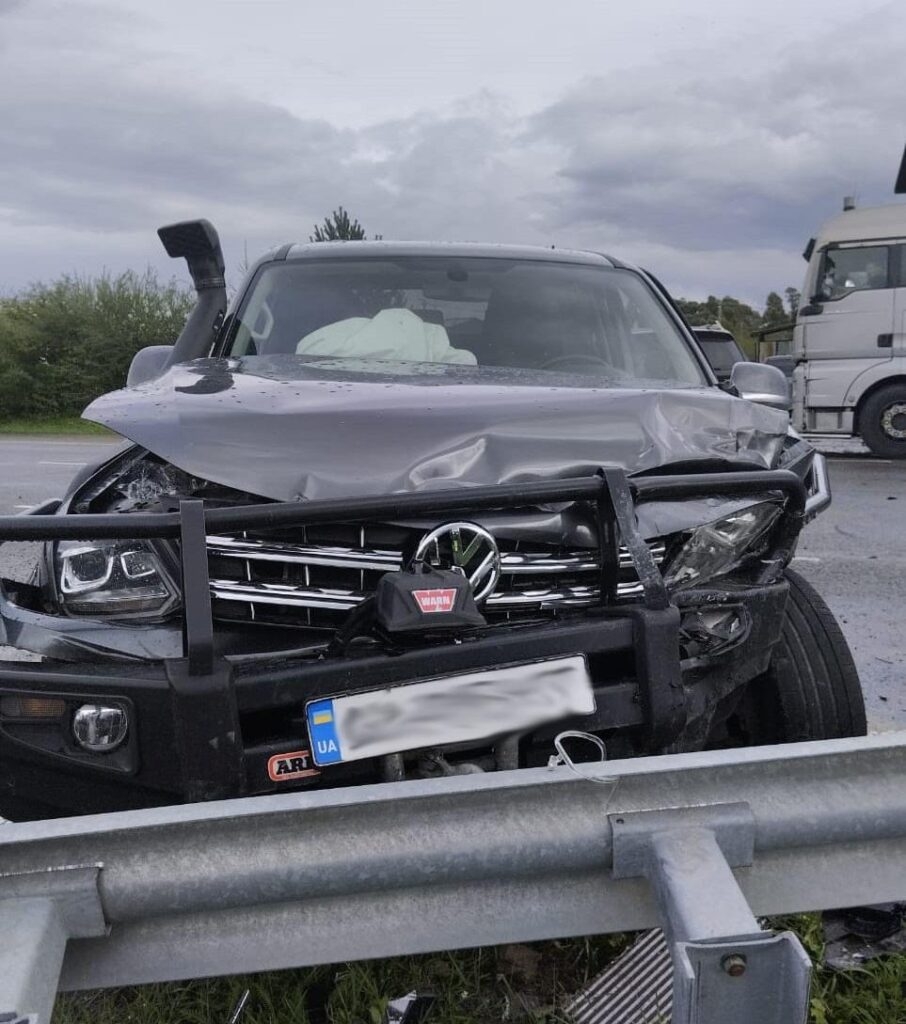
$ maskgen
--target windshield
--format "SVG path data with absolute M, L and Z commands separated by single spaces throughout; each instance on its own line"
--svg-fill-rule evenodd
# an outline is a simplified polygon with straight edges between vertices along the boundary
M 489 258 L 428 257 L 306 260 L 263 266 L 241 307 L 224 354 L 235 357 L 292 354 L 308 358 L 345 358 L 369 361 L 503 367 L 581 375 L 622 382 L 657 382 L 662 386 L 701 385 L 707 382 L 682 334 L 642 279 L 630 271 L 566 263 Z

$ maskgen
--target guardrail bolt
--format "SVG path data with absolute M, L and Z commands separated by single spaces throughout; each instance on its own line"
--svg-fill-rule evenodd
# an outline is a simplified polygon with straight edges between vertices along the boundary
M 739 954 L 730 954 L 721 959 L 721 966 L 724 971 L 732 977 L 740 977 L 745 973 L 747 966 L 746 956 Z

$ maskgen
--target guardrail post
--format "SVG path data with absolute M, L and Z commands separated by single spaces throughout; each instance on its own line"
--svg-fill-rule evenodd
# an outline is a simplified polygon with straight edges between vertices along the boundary
M 776 934 L 760 928 L 730 868 L 753 863 L 754 822 L 747 804 L 723 804 L 690 808 L 620 813 L 609 815 L 613 833 L 613 868 L 615 877 L 646 877 L 652 886 L 671 953 L 674 971 L 673 1024 L 804 1024 L 807 1017 L 811 963 L 796 935 L 788 932 Z
M 0 903 L 0 931 L 3 937 L 0 943 L 0 1021 L 9 1021 L 15 1024 L 26 1021 L 30 1024 L 48 1024 L 51 1018 L 68 934 L 55 902 L 48 898 L 5 900 Z
M 105 935 L 107 929 L 97 887 L 98 867 L 74 868 L 0 876 L 0 1021 L 12 1024 L 49 1024 L 51 1017 L 67 942 L 71 938 Z

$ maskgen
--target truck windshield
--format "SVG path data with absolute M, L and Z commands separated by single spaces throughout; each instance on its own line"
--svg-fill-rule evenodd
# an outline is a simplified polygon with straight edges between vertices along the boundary
M 237 314 L 224 355 L 239 357 L 290 354 L 309 359 L 341 358 L 388 363 L 438 363 L 475 367 L 503 367 L 581 375 L 620 381 L 658 382 L 662 386 L 698 386 L 708 383 L 682 333 L 644 281 L 631 271 L 575 264 L 509 259 L 422 257 L 309 259 L 266 265 L 259 271 Z

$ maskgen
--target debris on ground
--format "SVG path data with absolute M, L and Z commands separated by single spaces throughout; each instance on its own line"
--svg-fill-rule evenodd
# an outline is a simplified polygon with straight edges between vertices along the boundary
M 868 961 L 879 956 L 906 951 L 906 928 L 904 924 L 905 903 L 888 903 L 826 912 L 822 915 L 825 942 L 824 963 L 830 969 L 840 971 L 858 969 Z
M 422 1024 L 427 1018 L 436 1000 L 434 993 L 420 992 L 414 990 L 405 995 L 389 1001 L 383 1019 L 383 1024 Z

